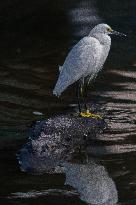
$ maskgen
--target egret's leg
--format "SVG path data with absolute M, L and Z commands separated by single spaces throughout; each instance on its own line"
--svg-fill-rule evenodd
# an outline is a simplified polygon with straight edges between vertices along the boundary
M 82 98 L 82 100 L 84 104 L 85 109 L 87 112 L 87 107 L 86 98 L 87 94 L 86 90 L 87 92 L 84 80 L 84 78 L 83 78 L 81 83 L 80 86 L 80 94 Z
M 79 113 L 83 112 L 82 111 L 81 106 L 81 99 L 83 101 L 85 108 L 86 111 L 87 109 L 87 105 L 85 101 L 84 94 L 85 89 L 84 86 L 84 79 L 80 79 L 77 84 L 76 92 L 78 104 Z
M 92 76 L 90 76 L 87 80 L 87 87 L 89 87 L 92 80 Z
M 87 91 L 90 83 L 90 79 L 89 78 L 89 82 L 87 82 L 86 86 L 83 80 L 81 85 L 80 92 L 84 103 L 85 109 L 87 111 L 83 112 L 80 112 L 80 116 L 84 117 L 88 117 L 98 119 L 102 119 L 100 115 L 95 114 L 91 113 L 87 107 L 87 105 L 85 99 L 87 96 Z
M 81 113 L 81 109 L 80 98 L 80 83 L 79 82 L 77 83 L 76 92 L 78 104 L 79 113 Z

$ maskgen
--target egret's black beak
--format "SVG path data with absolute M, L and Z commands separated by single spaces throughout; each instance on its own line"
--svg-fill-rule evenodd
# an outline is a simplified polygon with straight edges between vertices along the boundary
M 126 35 L 122 33 L 112 30 L 110 34 L 119 35 L 117 36 L 122 36 L 126 37 Z

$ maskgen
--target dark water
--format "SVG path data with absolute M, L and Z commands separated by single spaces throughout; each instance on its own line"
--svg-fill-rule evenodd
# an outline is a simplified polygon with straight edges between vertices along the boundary
M 136 4 L 134 0 L 126 1 L 92 1 L 58 1 L 15 1 L 6 0 L 0 3 L 0 104 L 0 134 L 1 138 L 0 143 L 0 156 L 1 164 L 0 173 L 1 177 L 0 200 L 6 204 L 40 204 L 84 204 L 75 193 L 69 186 L 64 186 L 65 179 L 65 175 L 50 175 L 34 176 L 21 172 L 18 165 L 15 154 L 24 142 L 27 135 L 26 131 L 33 121 L 46 118 L 55 114 L 65 112 L 71 104 L 75 104 L 76 100 L 73 90 L 74 86 L 70 88 L 58 99 L 52 95 L 52 90 L 55 84 L 58 73 L 58 65 L 62 64 L 70 48 L 94 25 L 100 22 L 104 22 L 108 23 L 117 30 L 127 34 L 127 39 L 122 39 L 113 37 L 111 52 L 103 70 L 91 88 L 88 97 L 88 102 L 97 103 L 104 110 L 108 125 L 108 129 L 93 142 L 90 155 L 94 159 L 100 164 L 105 167 L 109 175 L 113 180 L 116 186 L 120 204 L 135 204 L 136 194 L 136 167 L 135 163 L 136 153 L 136 119 L 135 115 L 136 105 L 136 51 L 135 47 L 136 43 Z M 26 193 L 31 192 L 29 197 L 13 197 L 16 192 Z M 38 112 L 42 113 L 43 115 L 36 114 Z

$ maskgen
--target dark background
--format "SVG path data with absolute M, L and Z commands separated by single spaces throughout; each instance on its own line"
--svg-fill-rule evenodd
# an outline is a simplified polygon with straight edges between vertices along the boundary
M 79 39 L 88 34 L 91 28 L 99 23 L 107 23 L 114 29 L 120 32 L 127 34 L 127 38 L 112 37 L 112 43 L 111 50 L 103 70 L 98 77 L 96 81 L 92 86 L 89 96 L 89 102 L 102 103 L 110 111 L 107 116 L 110 116 L 111 130 L 107 132 L 106 138 L 106 143 L 113 144 L 113 149 L 112 156 L 106 156 L 103 160 L 105 164 L 117 185 L 120 200 L 125 202 L 135 198 L 135 169 L 135 146 L 136 142 L 135 139 L 136 133 L 135 124 L 136 94 L 135 96 L 136 83 L 136 73 L 135 75 L 136 64 L 136 0 L 86 0 L 82 1 L 70 0 L 26 0 L 1 0 L 0 3 L 0 140 L 0 155 L 1 165 L 0 173 L 2 180 L 1 190 L 3 202 L 7 204 L 13 204 L 30 203 L 26 201 L 6 199 L 12 192 L 33 190 L 62 186 L 64 180 L 60 177 L 43 176 L 43 178 L 22 174 L 19 169 L 15 154 L 24 141 L 27 136 L 26 131 L 35 120 L 45 119 L 58 113 L 63 113 L 69 109 L 69 105 L 76 103 L 74 85 L 67 89 L 59 99 L 52 95 L 52 91 L 56 82 L 58 75 L 58 66 L 62 65 L 68 52 Z M 58 204 L 71 203 L 71 201 L 60 196 L 56 199 L 51 197 L 34 202 L 41 204 L 45 203 L 50 204 L 55 202 Z M 79 199 L 73 199 L 73 204 L 80 203 Z M 40 111 L 43 115 L 34 114 Z M 127 166 L 124 172 L 122 166 Z M 33 198 L 30 204 L 34 203 Z M 119 149 L 115 146 L 119 144 Z M 126 153 L 123 156 L 122 152 Z

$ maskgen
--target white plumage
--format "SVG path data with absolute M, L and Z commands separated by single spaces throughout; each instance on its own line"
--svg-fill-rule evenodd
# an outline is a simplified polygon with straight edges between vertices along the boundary
M 108 55 L 110 49 L 111 43 L 111 39 L 109 35 L 113 30 L 106 24 L 99 24 L 92 29 L 88 36 L 85 37 L 80 40 L 72 49 L 68 54 L 62 67 L 61 65 L 59 69 L 60 70 L 59 77 L 53 91 L 53 95 L 60 96 L 63 91 L 70 85 L 82 78 L 89 76 L 91 80 L 95 78 L 97 74 L 101 69 Z

